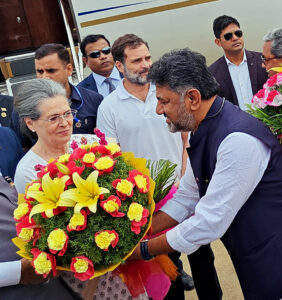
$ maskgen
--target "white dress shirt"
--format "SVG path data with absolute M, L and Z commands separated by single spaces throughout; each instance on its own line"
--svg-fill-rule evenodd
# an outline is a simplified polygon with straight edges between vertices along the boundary
M 250 135 L 243 133 L 236 132 L 229 135 L 223 140 L 218 149 L 216 167 L 205 195 L 200 200 L 198 189 L 189 160 L 188 158 L 186 171 L 180 182 L 179 189 L 172 199 L 161 209 L 180 224 L 166 233 L 167 241 L 172 248 L 179 252 L 190 254 L 197 250 L 202 245 L 207 244 L 223 236 L 227 230 L 240 209 L 248 199 L 261 179 L 267 167 L 271 153 L 270 149 L 258 139 Z
M 19 283 L 20 282 L 21 272 L 21 260 L 16 260 L 18 261 L 4 262 L 0 263 L 0 287 L 10 286 L 11 285 L 15 285 Z
M 92 73 L 97 86 L 98 91 L 99 95 L 100 93 L 104 98 L 109 95 L 109 84 L 106 82 L 105 81 L 106 77 L 100 75 L 93 72 L 94 73 Z M 111 80 L 114 86 L 117 87 L 120 83 L 122 79 L 120 76 L 120 74 L 116 67 L 114 67 L 110 76 L 108 77 L 112 79 Z
M 239 107 L 243 110 L 247 110 L 246 104 L 250 104 L 253 96 L 253 93 L 250 78 L 249 72 L 246 55 L 245 50 L 244 52 L 244 56 L 242 62 L 238 66 L 234 64 L 226 57 L 225 57 L 229 71 L 235 91 L 237 96 L 238 102 Z

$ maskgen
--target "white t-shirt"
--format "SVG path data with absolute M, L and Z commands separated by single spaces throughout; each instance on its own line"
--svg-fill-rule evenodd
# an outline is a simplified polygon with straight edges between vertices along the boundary
M 151 84 L 146 100 L 142 101 L 126 91 L 122 83 L 112 93 L 103 100 L 98 109 L 97 126 L 106 136 L 115 138 L 121 147 L 122 151 L 127 152 L 134 152 L 135 157 L 142 157 L 155 161 L 161 159 L 166 159 L 178 165 L 176 173 L 179 179 L 181 174 L 181 170 L 183 149 L 183 145 L 181 133 L 173 133 L 169 132 L 164 116 L 156 114 L 156 108 L 157 102 L 155 86 Z

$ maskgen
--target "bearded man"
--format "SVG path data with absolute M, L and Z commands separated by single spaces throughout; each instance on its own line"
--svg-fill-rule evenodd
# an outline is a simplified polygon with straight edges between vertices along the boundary
M 221 239 L 232 259 L 243 292 L 245 300 L 276 300 L 282 297 L 282 258 L 282 156 L 281 145 L 268 127 L 230 102 L 218 96 L 218 84 L 207 68 L 205 58 L 200 54 L 187 49 L 182 49 L 166 54 L 152 65 L 148 77 L 156 86 L 156 94 L 158 99 L 157 114 L 165 115 L 171 131 L 192 131 L 188 151 L 189 157 L 185 174 L 181 179 L 179 189 L 170 200 L 153 217 L 152 227 L 153 233 L 160 232 L 168 228 L 175 227 L 153 239 L 141 242 L 142 246 L 135 249 L 132 258 L 150 259 L 155 255 L 177 251 L 190 255 L 216 239 Z
M 121 84 L 109 95 L 104 99 L 98 109 L 97 126 L 106 136 L 115 138 L 121 147 L 122 151 L 135 153 L 135 157 L 143 157 L 152 161 L 163 159 L 169 160 L 173 163 L 177 164 L 176 175 L 179 180 L 184 171 L 187 157 L 186 149 L 187 143 L 187 133 L 172 133 L 168 132 L 164 118 L 156 113 L 156 108 L 157 102 L 155 85 L 148 82 L 147 77 L 152 64 L 149 47 L 146 41 L 133 34 L 126 34 L 115 41 L 112 47 L 112 54 L 119 72 L 123 74 L 124 78 Z M 173 284 L 166 299 L 184 299 L 184 294 L 180 276 L 175 284 Z M 189 290 L 194 287 L 192 278 L 183 271 L 186 276 Z M 178 258 L 175 258 L 176 264 L 178 264 Z

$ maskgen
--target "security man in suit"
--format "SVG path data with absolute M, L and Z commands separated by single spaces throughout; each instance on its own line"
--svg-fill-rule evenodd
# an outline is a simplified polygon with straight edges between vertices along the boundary
M 263 85 L 267 79 L 267 72 L 262 68 L 261 57 L 261 53 L 244 49 L 244 43 L 243 32 L 240 28 L 239 22 L 234 17 L 224 15 L 215 19 L 213 23 L 213 30 L 216 38 L 215 41 L 216 45 L 222 48 L 225 54 L 209 67 L 209 71 L 213 74 L 220 86 L 219 96 L 223 97 L 239 107 L 243 110 L 247 109 L 246 104 L 250 104 L 253 96 Z
M 101 34 L 89 35 L 84 38 L 80 46 L 83 56 L 83 60 L 86 65 L 91 69 L 92 73 L 77 85 L 85 88 L 90 89 L 101 94 L 104 98 L 115 89 L 120 82 L 122 77 L 115 65 L 111 52 L 111 48 L 110 43 L 104 35 Z

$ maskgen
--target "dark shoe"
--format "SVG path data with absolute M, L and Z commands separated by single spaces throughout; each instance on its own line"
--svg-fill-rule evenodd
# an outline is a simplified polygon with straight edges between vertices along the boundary
M 189 275 L 183 270 L 181 270 L 180 273 L 183 285 L 184 290 L 188 291 L 194 289 L 194 283 L 193 278 Z

